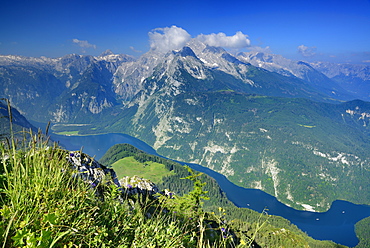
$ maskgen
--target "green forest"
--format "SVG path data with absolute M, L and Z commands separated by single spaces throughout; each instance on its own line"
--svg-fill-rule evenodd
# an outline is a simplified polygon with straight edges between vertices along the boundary
M 269 215 L 267 210 L 262 212 L 262 214 L 246 208 L 239 208 L 229 201 L 214 179 L 204 174 L 199 176 L 199 180 L 204 184 L 203 189 L 207 193 L 208 199 L 203 201 L 202 208 L 208 215 L 220 218 L 229 225 L 227 226 L 236 233 L 237 237 L 245 237 L 246 240 L 252 239 L 255 243 L 255 247 L 345 247 L 329 241 L 321 241 L 315 240 L 308 236 L 298 228 L 287 220 L 278 216 Z M 177 195 L 182 197 L 192 191 L 194 186 L 192 180 L 183 180 L 191 175 L 189 171 L 183 166 L 175 162 L 153 155 L 148 154 L 128 144 L 117 144 L 109 149 L 103 157 L 98 162 L 108 166 L 113 165 L 113 169 L 117 172 L 116 162 L 128 157 L 132 157 L 137 161 L 141 163 L 141 167 L 148 166 L 148 162 L 153 162 L 165 165 L 166 169 L 173 172 L 171 175 L 164 176 L 161 181 L 155 182 L 160 189 L 168 189 Z M 117 177 L 124 176 L 124 172 L 121 174 L 117 173 Z M 132 171 L 136 168 L 130 168 Z

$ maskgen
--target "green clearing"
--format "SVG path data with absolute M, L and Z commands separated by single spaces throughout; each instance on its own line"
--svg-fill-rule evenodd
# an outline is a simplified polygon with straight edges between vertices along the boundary
M 79 136 L 92 135 L 101 134 L 101 132 L 97 131 L 97 127 L 96 127 L 91 124 L 54 124 L 51 128 L 51 129 L 55 134 L 60 135 L 64 135 L 68 136 L 72 135 Z
M 317 126 L 312 125 L 308 125 L 298 124 L 299 126 L 309 128 L 313 128 Z
M 157 184 L 162 182 L 162 177 L 173 175 L 175 171 L 170 171 L 166 169 L 165 165 L 156 162 L 148 161 L 143 163 L 139 162 L 132 156 L 126 157 L 119 160 L 112 164 L 112 166 L 116 173 L 119 179 L 125 176 L 131 177 L 135 175 L 148 179 Z
M 56 132 L 55 134 L 60 135 L 73 136 L 71 135 L 76 136 L 77 136 L 79 132 L 80 131 L 66 131 L 62 132 Z

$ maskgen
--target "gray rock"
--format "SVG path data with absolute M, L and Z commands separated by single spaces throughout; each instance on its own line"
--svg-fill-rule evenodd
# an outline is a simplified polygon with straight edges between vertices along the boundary
M 117 178 L 117 176 L 114 170 L 107 167 L 99 163 L 94 159 L 87 155 L 78 151 L 72 151 L 68 153 L 67 158 L 68 161 L 71 165 L 72 169 L 76 171 L 73 175 L 75 177 L 79 177 L 84 181 L 90 184 L 93 189 L 101 184 L 108 183 L 114 183 L 117 187 L 122 188 Z
M 114 170 L 103 165 L 98 162 L 94 159 L 87 155 L 78 151 L 70 151 L 66 157 L 71 166 L 72 169 L 76 171 L 73 175 L 73 177 L 77 177 L 89 184 L 91 188 L 95 188 L 106 184 L 110 184 L 114 183 L 119 189 L 123 194 L 132 195 L 139 194 L 152 196 L 159 192 L 158 187 L 152 182 L 150 180 L 141 178 L 137 176 L 129 177 L 127 176 L 119 180 Z M 172 192 L 168 193 L 163 193 L 172 197 L 173 193 Z
M 152 182 L 150 180 L 141 178 L 135 175 L 136 176 L 130 177 L 127 176 L 119 180 L 119 182 L 125 190 L 125 192 L 129 195 L 138 194 L 147 195 L 151 195 L 151 196 L 159 192 L 159 190 L 157 186 Z

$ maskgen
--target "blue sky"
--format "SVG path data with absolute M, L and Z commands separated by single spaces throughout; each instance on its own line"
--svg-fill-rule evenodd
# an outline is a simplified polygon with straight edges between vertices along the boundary
M 266 50 L 292 59 L 310 61 L 323 60 L 370 64 L 370 0 L 325 0 L 289 1 L 283 0 L 203 1 L 199 0 L 179 1 L 158 1 L 88 0 L 61 1 L 45 0 L 22 1 L 18 0 L 2 0 L 0 11 L 0 55 L 12 54 L 37 57 L 41 56 L 58 57 L 71 53 L 97 55 L 110 48 L 114 53 L 123 53 L 138 56 L 150 49 L 150 40 L 149 33 L 166 33 L 164 28 L 176 26 L 194 38 L 201 34 L 218 36 L 221 31 L 226 36 L 233 36 L 238 32 L 244 35 L 249 42 L 247 46 L 237 48 L 242 51 L 255 50 Z

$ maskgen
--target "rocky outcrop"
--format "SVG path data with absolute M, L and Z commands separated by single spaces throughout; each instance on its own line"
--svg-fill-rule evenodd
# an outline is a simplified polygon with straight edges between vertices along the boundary
M 152 182 L 150 180 L 141 178 L 135 175 L 136 176 L 130 177 L 127 176 L 119 180 L 119 182 L 124 189 L 126 194 L 130 195 L 139 194 L 145 195 L 145 194 L 149 195 L 153 195 L 159 192 L 159 190 L 157 186 Z
M 150 180 L 141 178 L 137 176 L 129 177 L 125 177 L 120 180 L 118 180 L 117 176 L 114 170 L 103 165 L 98 162 L 93 158 L 79 151 L 70 151 L 66 158 L 70 164 L 72 169 L 75 171 L 72 176 L 81 179 L 85 182 L 89 184 L 92 189 L 96 188 L 100 186 L 107 185 L 115 184 L 118 188 L 121 193 L 129 196 L 137 194 L 153 196 L 155 194 L 159 192 L 158 187 L 152 182 Z
M 121 187 L 116 174 L 113 169 L 108 168 L 105 166 L 100 164 L 96 160 L 85 154 L 78 151 L 72 151 L 67 155 L 67 159 L 70 164 L 72 169 L 77 172 L 73 173 L 73 177 L 78 177 L 87 183 L 88 183 L 93 187 L 95 187 L 106 182 L 111 183 L 113 182 L 117 187 Z

